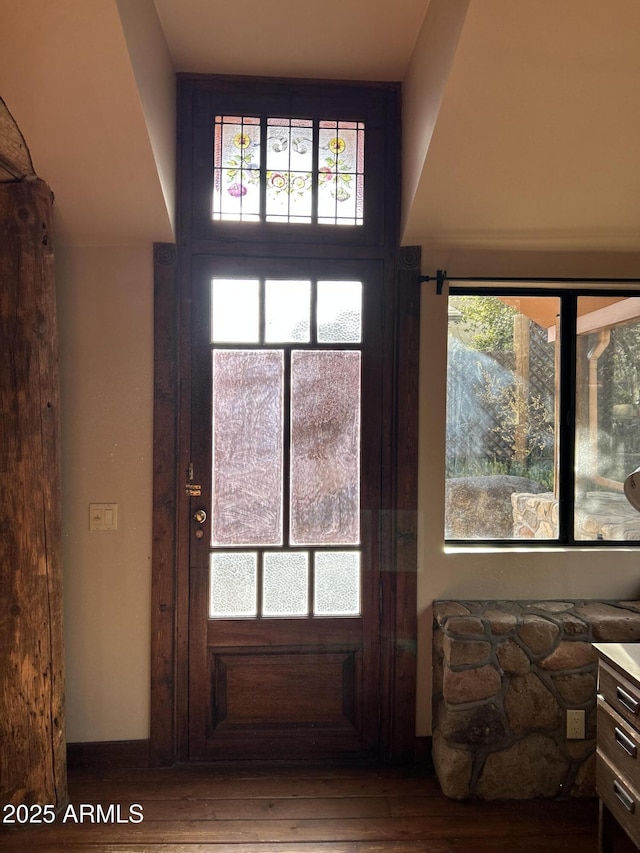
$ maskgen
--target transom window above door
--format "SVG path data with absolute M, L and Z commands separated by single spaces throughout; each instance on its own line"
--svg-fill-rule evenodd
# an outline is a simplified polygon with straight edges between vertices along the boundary
M 212 79 L 179 75 L 181 123 L 184 136 L 178 168 L 185 194 L 184 223 L 198 251 L 233 252 L 245 244 L 251 253 L 268 256 L 281 251 L 286 244 L 295 244 L 293 257 L 307 255 L 309 246 L 319 247 L 323 256 L 333 256 L 348 246 L 375 256 L 387 241 L 396 241 L 395 220 L 397 209 L 388 204 L 399 192 L 399 134 L 401 123 L 398 84 L 333 83 L 325 81 L 277 81 L 258 77 L 247 81 L 223 77 Z
M 362 225 L 364 213 L 364 123 L 356 121 L 316 120 L 305 119 L 216 115 L 214 136 L 212 220 L 300 223 L 315 223 L 329 225 Z

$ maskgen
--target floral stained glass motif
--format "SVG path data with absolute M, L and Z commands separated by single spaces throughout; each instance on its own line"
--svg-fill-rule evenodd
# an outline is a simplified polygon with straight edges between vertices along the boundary
M 308 120 L 268 118 L 267 124 L 266 189 L 266 221 L 312 222 L 313 123 Z
M 260 219 L 260 119 L 252 117 L 224 116 L 216 116 L 214 134 L 214 185 L 212 215 L 213 220 L 256 221 Z
M 364 187 L 364 125 L 360 122 L 320 121 L 318 145 L 319 151 L 318 204 L 318 223 L 329 224 L 363 225 Z
M 256 117 L 226 116 L 215 116 L 214 141 L 214 181 L 212 215 L 213 220 L 258 221 L 344 225 L 362 225 L 364 221 L 364 126 L 362 122 L 269 117 L 262 120 Z

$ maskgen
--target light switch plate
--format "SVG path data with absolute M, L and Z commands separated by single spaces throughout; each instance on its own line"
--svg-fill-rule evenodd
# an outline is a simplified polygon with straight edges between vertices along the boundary
M 90 503 L 89 508 L 89 530 L 94 531 L 110 531 L 118 529 L 118 515 L 117 511 L 118 505 L 115 503 Z

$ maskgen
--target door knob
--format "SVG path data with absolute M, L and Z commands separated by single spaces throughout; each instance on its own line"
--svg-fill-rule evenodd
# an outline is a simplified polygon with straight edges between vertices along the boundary
M 197 522 L 198 524 L 202 524 L 206 521 L 207 517 L 207 512 L 203 509 L 199 509 L 194 512 L 193 516 L 193 520 Z

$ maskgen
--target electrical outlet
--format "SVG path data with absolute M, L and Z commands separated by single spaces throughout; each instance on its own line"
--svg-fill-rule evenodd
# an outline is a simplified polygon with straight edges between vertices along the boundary
M 566 735 L 567 739 L 585 739 L 585 710 L 575 709 L 566 711 Z

